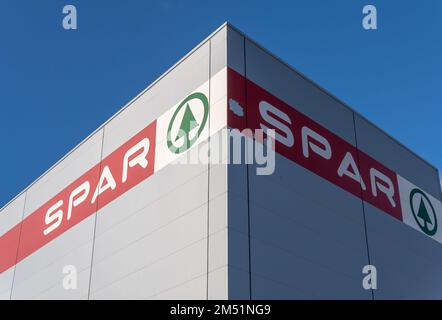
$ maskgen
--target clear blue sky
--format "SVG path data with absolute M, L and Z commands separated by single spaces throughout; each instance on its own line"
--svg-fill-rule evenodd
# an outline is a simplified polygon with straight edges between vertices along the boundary
M 442 92 L 442 0 L 411 1 L 307 0 L 285 1 L 211 1 L 131 0 L 125 1 L 83 0 L 79 1 L 49 0 L 42 1 L 2 0 L 0 4 L 0 58 L 1 158 L 0 207 L 22 190 L 221 24 L 227 20 L 361 113 L 442 170 L 441 122 Z M 373 3 L 378 8 L 378 31 L 365 31 L 362 27 L 362 6 Z M 65 31 L 62 27 L 62 7 L 67 4 L 74 4 L 78 11 L 78 31 Z

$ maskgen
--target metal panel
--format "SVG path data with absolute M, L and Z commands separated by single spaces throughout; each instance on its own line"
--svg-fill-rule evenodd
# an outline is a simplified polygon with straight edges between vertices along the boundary
M 181 164 L 172 164 L 164 167 L 153 175 L 102 209 L 98 213 L 91 288 L 91 298 L 143 298 L 177 296 L 172 289 L 183 285 L 193 279 L 202 276 L 205 272 L 207 284 L 208 180 L 208 164 L 185 165 Z M 209 50 L 210 42 L 206 42 L 183 61 L 149 90 L 142 95 L 128 108 L 105 126 L 104 152 L 105 156 L 155 119 L 177 104 L 190 93 L 204 84 L 209 88 Z M 206 296 L 206 287 L 196 286 L 204 292 L 196 292 L 194 296 Z M 157 143 L 164 141 L 165 137 L 157 137 Z
M 205 273 L 207 265 L 207 242 L 206 238 L 207 230 L 207 206 L 202 206 L 197 209 L 150 233 L 139 239 L 135 239 L 127 246 L 119 250 L 115 250 L 112 254 L 101 260 L 94 260 L 92 298 L 119 298 L 120 294 L 114 296 L 117 287 L 126 294 L 124 298 L 146 298 L 192 279 Z M 165 261 L 175 261 L 166 267 L 168 271 L 155 275 L 164 279 L 170 278 L 167 282 L 157 282 L 153 285 L 150 280 L 152 274 L 148 271 L 156 269 L 160 264 L 164 267 Z M 136 276 L 140 283 L 139 290 L 134 290 L 132 281 Z M 180 273 L 181 263 L 186 265 L 188 270 L 184 273 Z M 140 274 L 145 274 L 148 278 L 140 278 Z M 102 244 L 97 241 L 97 249 Z M 112 247 L 116 243 L 109 243 Z M 202 243 L 196 247 L 195 243 Z
M 39 249 L 17 264 L 12 297 L 14 299 L 38 299 L 43 298 L 70 299 L 85 299 L 88 295 L 93 236 L 95 215 L 91 215 Z M 33 185 L 26 193 L 25 217 L 27 217 L 58 193 L 69 184 L 74 181 L 95 165 L 100 163 L 103 133 L 101 129 Z M 64 276 L 63 269 L 66 265 L 71 265 L 77 268 L 78 276 L 77 290 L 65 290 L 62 284 Z M 27 237 L 24 229 L 20 237 Z
M 212 191 L 221 188 L 213 188 L 217 183 L 226 190 L 226 174 L 227 168 L 225 164 L 220 165 L 215 165 L 216 170 L 212 170 L 213 166 L 211 167 L 210 188 L 209 216 L 208 214 L 209 232 L 210 237 L 208 243 L 208 279 L 207 277 L 208 294 L 207 299 L 228 299 L 227 287 L 228 271 L 227 267 L 228 257 L 227 217 L 227 192 L 225 190 L 217 195 Z M 214 172 L 218 170 L 219 176 Z
M 107 245 L 105 240 L 102 248 L 98 241 L 105 233 L 111 232 L 115 235 L 119 234 L 123 239 L 118 238 L 113 241 L 119 241 L 120 245 L 130 242 L 131 237 L 141 236 L 165 223 L 172 221 L 180 215 L 195 209 L 207 203 L 207 166 L 199 165 L 192 165 L 186 166 L 184 171 L 182 165 L 170 165 L 147 179 L 100 210 L 97 217 L 96 238 L 96 246 L 94 254 L 94 260 L 112 249 L 113 245 Z M 157 212 L 163 212 L 160 216 Z
M 248 210 L 247 197 L 246 186 L 247 178 L 246 171 L 247 169 L 245 165 L 237 165 L 231 164 L 228 169 L 228 183 L 229 183 L 228 198 L 228 283 L 229 299 L 250 299 L 249 255 L 248 220 Z
M 208 253 L 207 298 L 210 299 L 228 299 L 227 288 L 227 256 L 228 248 L 227 225 L 227 171 L 228 165 L 226 164 L 227 154 L 227 135 L 224 129 L 216 133 L 217 128 L 226 128 L 227 120 L 227 27 L 224 27 L 211 38 L 210 42 L 211 46 L 210 51 L 210 99 L 211 115 L 209 120 L 210 128 L 210 159 L 212 163 L 209 170 L 209 199 L 208 222 L 209 226 Z M 218 155 L 215 154 L 218 149 Z
M 224 229 L 227 228 L 227 193 L 225 190 L 224 192 L 216 196 L 211 197 L 209 204 L 209 234 L 212 234 Z M 213 182 L 218 180 L 212 179 Z
M 127 274 L 123 279 L 110 283 L 107 287 L 102 290 L 96 292 L 91 298 L 98 299 L 149 299 L 163 292 L 165 292 L 202 276 L 207 277 L 206 261 L 207 240 L 203 239 L 189 245 L 176 253 L 166 256 L 157 262 L 143 268 Z M 124 268 L 124 265 L 120 264 L 114 267 Z M 202 292 L 196 292 L 193 294 L 202 296 Z M 156 243 L 157 250 L 160 250 L 160 245 Z M 170 295 L 166 295 L 162 298 L 168 298 Z M 185 225 L 182 227 L 190 227 L 190 225 Z
M 284 158 L 276 155 L 276 172 L 269 176 L 256 176 L 251 165 L 250 180 L 251 273 L 295 288 L 309 298 L 322 298 L 333 299 L 342 298 L 365 299 L 371 298 L 371 292 L 363 289 L 361 268 L 368 263 L 361 200 L 351 194 Z M 252 283 L 252 299 L 256 295 L 262 297 L 264 293 Z
M 227 267 L 227 227 L 221 230 L 214 233 L 210 235 L 209 242 L 209 272 L 220 270 Z M 210 288 L 213 293 L 219 292 L 219 288 L 215 286 L 216 287 Z M 220 289 L 226 287 L 227 281 L 226 284 Z M 228 269 L 223 269 L 226 271 Z M 224 297 L 225 300 L 227 297 Z
M 1 210 L 0 215 L 0 236 L 2 236 L 10 230 L 21 222 L 23 216 L 23 212 L 25 203 L 25 194 L 22 194 L 12 202 L 6 207 Z M 15 266 L 12 266 L 7 270 L 0 274 L 0 300 L 9 300 L 11 295 Z M 19 242 L 19 228 L 18 231 L 13 233 L 11 241 L 7 243 L 12 246 L 8 248 L 4 248 L 3 250 L 7 250 L 11 253 L 11 258 L 16 259 L 16 253 L 18 248 Z
M 373 291 L 375 299 L 442 299 L 442 283 L 437 275 L 442 271 L 442 253 L 439 243 L 414 229 L 405 223 L 394 218 L 365 202 L 365 211 L 367 227 L 367 235 L 371 262 L 377 269 L 377 275 L 378 289 Z M 362 117 L 355 115 L 356 130 L 359 149 L 369 154 L 397 173 L 435 197 L 440 198 L 440 188 L 437 170 L 422 160 Z M 403 199 L 402 207 L 407 199 Z M 401 197 L 407 196 L 401 193 Z
M 108 297 L 113 299 L 112 292 L 107 290 L 115 282 L 119 282 L 122 287 L 127 280 L 129 275 L 142 268 L 148 268 L 155 263 L 159 263 L 168 256 L 177 254 L 191 244 L 206 237 L 207 233 L 207 167 L 200 165 L 190 165 L 186 167 L 179 165 L 171 165 L 166 167 L 104 208 L 99 211 L 94 256 L 91 290 L 91 298 Z M 152 289 L 146 281 L 144 291 L 136 293 L 147 298 Z M 189 260 L 194 262 L 197 270 L 202 259 L 188 256 Z M 168 289 L 160 286 L 156 288 L 159 292 Z M 206 260 L 206 250 L 199 252 Z
M 209 286 L 208 299 L 213 300 L 226 300 L 228 297 L 228 268 L 229 267 L 225 266 L 210 272 L 208 276 Z
M 250 299 L 250 279 L 249 281 L 250 275 L 248 271 L 240 270 L 234 267 L 229 265 L 228 272 L 228 287 L 229 299 L 238 300 L 246 300 Z M 229 250 L 231 248 L 229 244 Z M 230 254 L 229 256 L 229 262 L 230 260 Z M 229 235 L 230 237 L 230 232 Z
M 90 272 L 90 265 L 92 249 L 92 244 L 94 217 L 93 215 L 45 246 L 22 262 L 18 263 L 14 283 L 12 299 L 87 299 L 88 295 Z M 69 265 L 74 266 L 77 270 L 77 289 L 71 290 L 67 290 L 63 288 L 63 279 L 67 275 L 63 273 L 63 268 Z
M 440 199 L 440 182 L 437 171 L 434 167 L 426 163 L 366 120 L 355 114 L 356 131 L 358 143 L 358 148 L 376 159 L 392 170 L 404 177 L 425 190 L 436 198 Z
M 172 288 L 164 291 L 158 294 L 149 297 L 149 299 L 154 300 L 202 300 L 206 299 L 207 275 L 203 275 L 196 278 Z M 213 273 L 210 273 L 209 276 L 210 277 Z
M 249 240 L 248 236 L 249 232 L 248 221 L 247 165 L 243 163 L 241 164 L 230 164 L 228 168 L 228 285 L 229 299 L 250 299 L 249 253 Z M 244 75 L 245 71 L 244 46 L 244 37 L 228 25 L 227 32 L 227 63 L 228 67 Z M 228 139 L 229 160 L 232 161 L 233 152 L 238 152 L 238 150 L 233 150 L 233 145 L 230 135 Z M 243 142 L 243 147 L 241 151 L 241 159 L 245 159 L 246 142 Z M 241 89 L 245 91 L 245 86 Z
M 442 271 L 442 251 L 439 243 L 390 216 L 366 203 L 365 206 L 368 240 L 370 251 L 371 262 L 377 269 L 377 277 L 378 289 L 373 291 L 375 299 L 442 299 L 442 279 L 440 275 Z
M 253 274 L 252 277 L 252 281 L 254 289 L 253 295 L 253 299 L 260 300 L 274 300 L 278 299 L 285 300 L 291 300 L 298 299 L 302 300 L 311 299 L 318 299 L 318 296 L 313 292 L 302 291 L 297 287 L 262 276 L 260 276 Z

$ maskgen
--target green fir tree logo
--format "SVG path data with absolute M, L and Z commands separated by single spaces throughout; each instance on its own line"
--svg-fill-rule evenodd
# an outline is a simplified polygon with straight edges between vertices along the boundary
M 175 142 L 176 142 L 180 139 L 184 138 L 184 144 L 187 150 L 190 146 L 190 134 L 191 130 L 192 130 L 199 126 L 189 106 L 187 103 L 186 108 L 181 123 L 179 130 L 175 138 Z
M 437 220 L 434 208 L 430 200 L 426 194 L 421 190 L 416 188 L 411 191 L 410 196 L 410 206 L 415 220 L 418 225 L 423 232 L 428 235 L 432 236 L 436 234 L 438 225 L 437 224 Z
M 169 123 L 167 134 L 167 145 L 170 151 L 177 154 L 181 153 L 187 150 L 197 141 L 203 130 L 207 122 L 209 110 L 209 105 L 207 97 L 202 92 L 195 92 L 184 99 L 176 109 Z M 202 109 L 202 118 L 198 121 L 195 115 L 197 111 Z M 185 107 L 184 111 L 181 110 Z M 179 124 L 178 129 L 176 126 Z

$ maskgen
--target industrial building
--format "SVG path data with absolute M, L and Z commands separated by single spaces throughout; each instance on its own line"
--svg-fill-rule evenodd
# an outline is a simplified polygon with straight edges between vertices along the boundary
M 391 137 L 362 116 L 226 22 L 4 207 L 0 211 L 0 299 L 367 299 L 442 299 L 442 213 L 440 180 L 437 169 Z M 237 129 L 244 136 L 245 129 L 274 130 L 274 170 L 269 174 L 257 174 L 260 164 L 252 161 L 236 164 L 226 160 L 231 155 L 223 153 L 213 162 L 216 148 L 232 150 L 232 133 L 225 129 Z M 363 288 L 364 268 L 368 265 L 376 266 L 377 288 Z M 183 160 L 203 145 L 207 149 L 198 162 L 187 163 Z M 66 278 L 75 275 L 75 284 L 66 284 Z M 243 146 L 253 141 L 249 135 Z

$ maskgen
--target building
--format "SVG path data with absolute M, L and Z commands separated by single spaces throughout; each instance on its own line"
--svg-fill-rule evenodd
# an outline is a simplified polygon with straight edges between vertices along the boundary
M 360 299 L 442 298 L 441 193 L 437 169 L 406 148 L 360 115 L 228 24 L 224 24 L 3 208 L 0 213 L 0 298 L 5 299 Z M 274 129 L 276 148 L 273 174 L 257 175 L 260 163 L 227 164 L 224 153 L 217 162 L 212 160 L 219 145 L 233 149 L 232 138 L 226 128 Z M 364 269 L 368 264 L 377 267 L 377 286 L 375 290 L 363 287 Z M 196 164 L 182 164 L 194 150 L 203 150 L 202 146 L 210 148 Z

